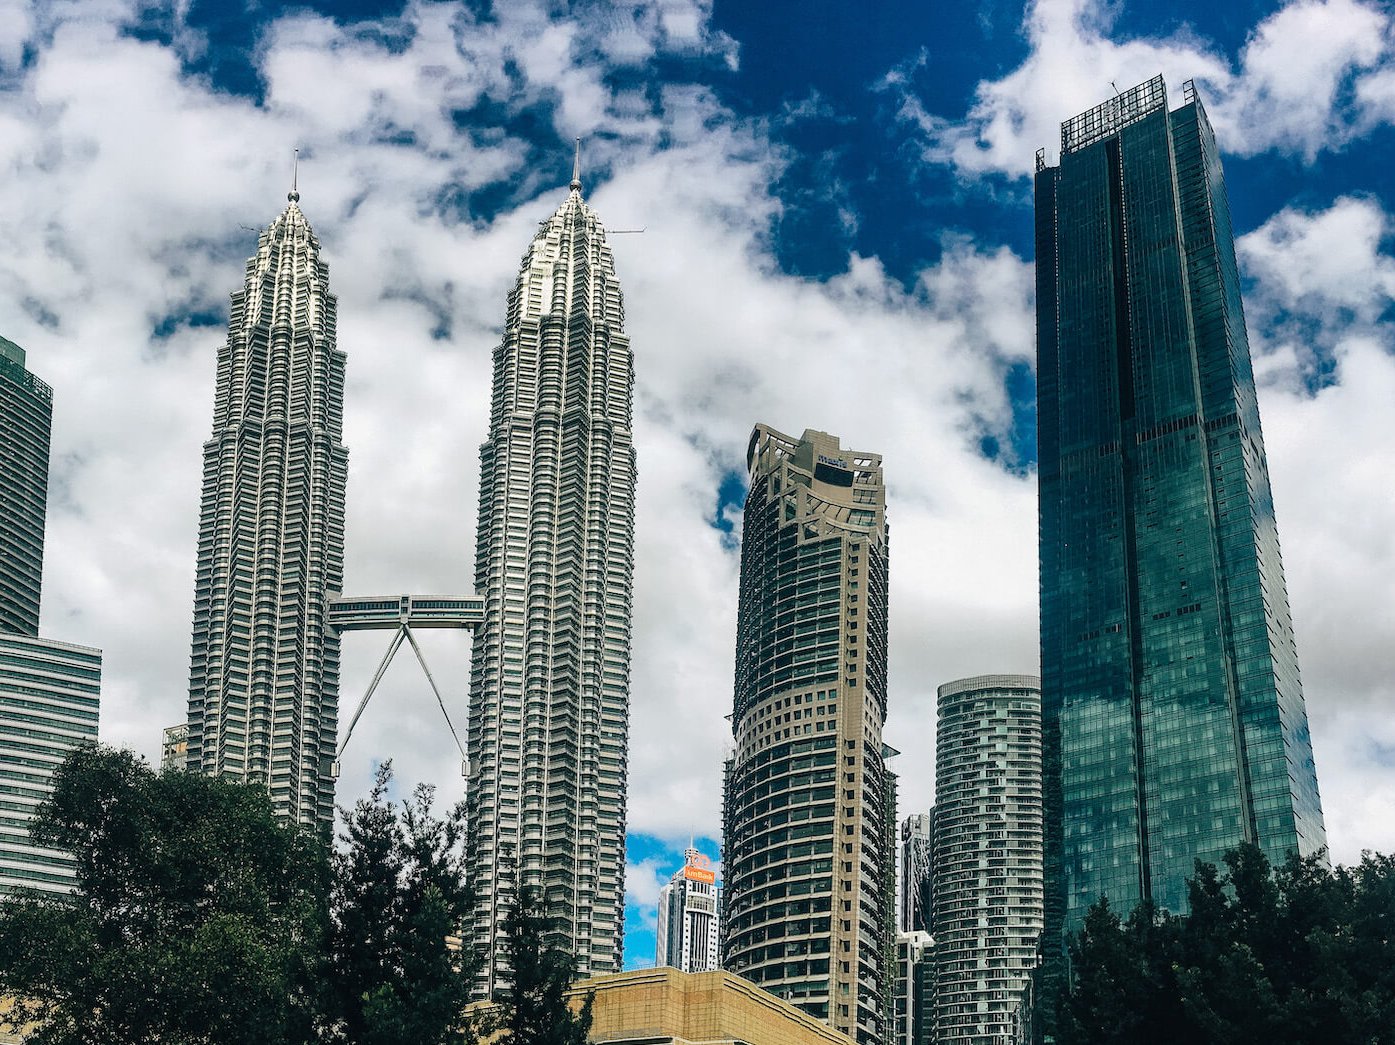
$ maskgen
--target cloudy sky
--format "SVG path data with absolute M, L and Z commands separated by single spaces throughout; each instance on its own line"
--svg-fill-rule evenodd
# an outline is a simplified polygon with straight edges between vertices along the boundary
M 476 2 L 151 0 L 0 0 L 0 327 L 56 391 L 43 631 L 105 649 L 102 737 L 157 757 L 161 728 L 184 718 L 201 447 L 210 430 L 215 354 L 255 234 L 281 210 L 297 146 L 303 207 L 319 235 L 340 302 L 339 345 L 349 356 L 345 439 L 350 449 L 347 589 L 354 594 L 470 590 L 479 445 L 485 434 L 489 360 L 518 261 L 536 225 L 564 199 L 574 137 L 583 137 L 586 194 L 612 229 L 645 229 L 613 240 L 636 358 L 640 478 L 631 751 L 629 965 L 652 962 L 653 902 L 690 835 L 715 856 L 731 685 L 744 448 L 752 423 L 821 428 L 885 457 L 893 531 L 890 743 L 900 749 L 902 815 L 932 802 L 935 687 L 961 675 L 1037 670 L 1031 182 L 1035 150 L 1054 162 L 1060 121 L 1160 71 L 1176 100 L 1186 79 L 1197 81 L 1225 154 L 1272 475 L 1331 847 L 1340 861 L 1395 848 L 1395 598 L 1395 220 L 1395 11 L 1373 0 L 1207 3 L 1145 0 L 982 0 L 978 3 L 658 0 Z M 342 800 L 363 790 L 376 760 L 393 758 L 402 782 L 435 781 L 446 800 L 461 794 L 457 754 L 416 665 L 400 659 L 369 708 L 345 756 Z M 468 637 L 434 632 L 422 640 L 458 725 L 464 722 Z M 343 703 L 357 702 L 388 639 L 369 632 L 346 640 Z

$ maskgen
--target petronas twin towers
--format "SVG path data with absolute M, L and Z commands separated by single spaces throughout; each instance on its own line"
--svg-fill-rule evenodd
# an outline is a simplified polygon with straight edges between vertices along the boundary
M 472 653 L 468 751 L 472 876 L 481 900 L 474 936 L 488 960 L 483 987 L 491 994 L 503 976 L 495 934 L 518 885 L 536 887 L 584 976 L 621 969 L 630 647 L 636 467 L 631 425 L 633 365 L 611 250 L 574 170 L 568 198 L 533 238 L 508 301 L 503 338 L 494 352 L 490 428 L 482 451 L 475 579 L 483 605 Z M 328 269 L 294 191 L 284 212 L 262 233 L 241 290 L 233 294 L 227 344 L 219 351 L 213 434 L 205 446 L 189 701 L 189 769 L 266 786 L 282 816 L 327 830 L 334 816 L 333 776 L 338 707 L 339 637 L 327 610 L 342 588 L 347 451 L 341 441 L 345 356 L 335 345 L 336 299 L 327 290 Z
M 534 236 L 509 297 L 504 335 L 493 356 L 493 391 L 489 435 L 482 447 L 475 581 L 487 607 L 473 647 L 470 688 L 469 789 L 473 879 L 480 894 L 476 938 L 487 942 L 511 900 L 514 876 L 542 888 L 546 908 L 572 942 L 581 976 L 620 970 L 623 929 L 626 769 L 636 466 L 631 426 L 633 366 L 612 255 L 596 213 L 584 203 L 575 173 L 568 198 Z M 486 986 L 492 994 L 499 975 L 497 947 L 486 947 Z
M 327 594 L 342 588 L 347 452 L 341 440 L 345 357 L 335 346 L 336 305 L 318 243 L 292 191 L 285 211 L 260 235 L 257 254 L 248 260 L 243 288 L 232 295 L 228 337 L 218 356 L 213 434 L 205 444 L 191 662 L 188 768 L 266 786 L 280 815 L 305 824 L 332 824 L 335 794 L 327 770 L 336 745 L 339 641 L 326 625 Z

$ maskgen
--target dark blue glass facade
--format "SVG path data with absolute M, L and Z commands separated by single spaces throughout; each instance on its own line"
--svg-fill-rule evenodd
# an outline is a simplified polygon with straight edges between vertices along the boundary
M 1186 103 L 1170 113 L 1160 77 L 1064 124 L 1061 163 L 1036 175 L 1042 679 L 1047 845 L 1047 933 L 1074 929 L 1100 894 L 1121 910 L 1145 900 L 1174 911 L 1186 910 L 1185 880 L 1197 859 L 1215 862 L 1242 839 L 1257 842 L 1274 861 L 1323 847 L 1325 835 L 1267 471 L 1225 187 L 1216 142 L 1200 101 L 1188 89 Z
M 51 388 L 25 369 L 26 355 L 18 345 L 0 336 L 0 634 L 38 636 L 41 581 L 48 482 L 52 397 Z

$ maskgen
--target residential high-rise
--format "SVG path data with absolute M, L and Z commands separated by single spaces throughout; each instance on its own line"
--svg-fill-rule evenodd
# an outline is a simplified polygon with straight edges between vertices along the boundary
M 732 724 L 735 750 L 725 766 L 723 966 L 862 1042 L 881 1044 L 890 1027 L 894 972 L 895 850 L 894 780 L 881 734 L 885 718 L 888 605 L 888 533 L 880 456 L 841 449 L 837 437 L 811 430 L 798 440 L 757 424 L 746 455 L 752 481 L 745 504 Z
M 0 634 L 38 635 L 52 406 L 52 388 L 27 370 L 24 349 L 0 336 Z
M 102 651 L 39 637 L 0 633 L 0 776 L 4 781 L 4 827 L 0 831 L 0 898 L 20 887 L 52 892 L 70 892 L 76 885 L 73 858 L 67 853 L 31 844 L 28 827 L 38 808 L 52 793 L 54 771 L 75 748 L 97 741 Z
M 926 813 L 912 814 L 901 821 L 898 884 L 898 931 L 904 933 L 919 931 L 929 932 L 933 892 L 933 836 L 935 811 L 933 807 Z
M 333 785 L 329 770 L 335 751 L 339 673 L 339 638 L 326 624 L 327 598 L 342 588 L 347 452 L 341 441 L 345 356 L 336 347 L 336 298 L 328 291 L 328 268 L 320 255 L 320 245 L 291 191 L 286 209 L 259 237 L 257 253 L 247 261 L 244 286 L 232 294 L 228 336 L 219 351 L 212 436 L 205 444 L 194 608 L 188 724 L 188 768 L 266 787 L 280 816 L 327 828 L 334 818 Z
M 976 1045 L 1006 1041 L 1013 1024 L 1015 1003 L 1037 963 L 1038 944 L 1043 927 L 1043 854 L 1040 680 L 1025 675 L 989 675 L 958 680 L 939 687 L 936 739 L 936 775 L 933 938 L 935 943 L 935 1041 L 944 1045 Z
M 691 845 L 685 852 L 685 864 L 660 891 L 657 918 L 656 965 L 669 966 L 691 973 L 712 971 L 719 968 L 719 933 L 720 890 L 710 861 Z
M 1275 861 L 1321 848 L 1325 834 L 1274 516 L 1220 156 L 1202 104 L 1189 82 L 1182 107 L 1170 111 L 1160 76 L 1062 124 L 1060 166 L 1037 165 L 1036 214 L 1042 679 L 1048 869 L 1048 962 L 1101 894 L 1122 912 L 1145 900 L 1172 911 L 1186 910 L 1185 881 L 1197 859 L 1218 863 L 1228 848 L 1252 840 Z
M 622 965 L 628 719 L 636 467 L 632 430 L 633 364 L 612 252 L 597 214 L 584 202 L 576 171 L 567 200 L 536 232 L 508 298 L 503 337 L 493 355 L 493 390 L 489 434 L 481 449 L 480 503 L 476 553 L 476 590 L 485 601 L 484 621 L 476 631 L 471 662 L 468 807 L 472 833 L 470 873 L 480 895 L 474 939 L 485 957 L 482 988 L 491 995 L 508 973 L 497 935 L 518 881 L 539 888 L 559 941 L 575 954 L 581 977 L 619 971 Z

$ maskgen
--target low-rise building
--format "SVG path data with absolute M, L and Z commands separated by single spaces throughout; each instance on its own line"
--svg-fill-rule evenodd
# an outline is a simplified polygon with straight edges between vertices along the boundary
M 853 1040 L 746 980 L 727 972 L 686 973 L 674 968 L 666 967 L 605 975 L 578 981 L 570 993 L 572 1007 L 579 1010 L 588 994 L 593 998 L 590 1045 L 854 1045 Z M 495 1003 L 477 1003 L 468 1010 L 474 1017 L 486 1016 Z

